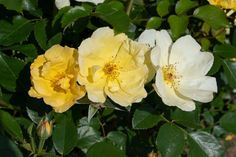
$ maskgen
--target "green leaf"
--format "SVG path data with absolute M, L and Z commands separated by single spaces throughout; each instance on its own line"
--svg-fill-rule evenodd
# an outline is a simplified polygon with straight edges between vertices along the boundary
M 72 8 L 67 11 L 63 16 L 61 21 L 62 27 L 66 27 L 70 25 L 74 22 L 78 20 L 80 18 L 85 17 L 90 15 L 90 11 L 89 13 L 87 10 L 86 11 L 84 7 L 80 6 L 76 6 Z
M 37 124 L 41 121 L 42 117 L 40 116 L 39 116 L 38 112 L 31 110 L 28 108 L 26 108 L 27 113 L 30 119 L 36 124 Z
M 225 13 L 224 12 L 223 10 L 218 7 L 210 5 L 204 5 L 206 6 L 202 6 L 196 9 L 193 14 L 195 17 L 200 19 L 207 23 L 214 29 L 219 29 L 223 27 L 229 27 L 230 25 Z
M 34 34 L 35 38 L 39 45 L 43 50 L 46 50 L 47 48 L 47 39 L 48 41 L 46 31 L 47 21 L 43 19 L 44 20 L 41 20 L 35 23 L 34 28 Z
M 0 110 L 0 124 L 3 129 L 14 138 L 20 141 L 23 141 L 23 136 L 22 131 L 19 125 L 15 119 L 15 118 L 10 115 L 9 113 L 2 110 Z
M 4 5 L 8 10 L 13 10 L 18 12 L 22 12 L 23 6 L 23 0 L 0 0 L 0 4 Z
M 1 135 L 0 136 L 0 152 L 1 156 L 6 157 L 23 157 L 23 155 L 20 150 L 15 143 L 6 137 Z
M 158 124 L 162 119 L 160 115 L 154 112 L 153 113 L 153 109 L 146 108 L 144 109 L 136 109 L 133 116 L 132 121 L 132 127 L 135 129 L 146 129 L 151 128 Z
M 236 124 L 235 126 L 236 118 L 236 113 L 234 112 L 229 112 L 225 114 L 221 117 L 220 122 L 220 126 L 224 128 L 226 130 L 235 134 L 236 134 Z
M 168 22 L 169 23 L 171 30 L 172 36 L 174 39 L 175 40 L 179 38 L 180 36 L 184 34 L 187 28 L 189 21 L 188 16 L 182 15 L 183 16 L 172 15 L 170 17 L 169 15 Z
M 157 147 L 159 148 L 162 157 L 175 157 L 180 156 L 183 150 L 185 141 L 184 138 L 184 134 L 182 130 L 174 125 L 175 124 L 169 124 L 167 123 L 162 126 L 161 127 L 158 133 L 157 140 L 156 138 Z
M 98 110 L 98 108 L 93 106 L 94 105 L 89 105 L 88 112 L 88 122 L 90 122 L 90 121 L 97 112 Z
M 20 51 L 20 52 L 28 57 L 32 58 L 36 58 L 38 54 L 37 55 L 37 50 L 35 46 L 32 44 L 28 44 L 24 45 L 16 45 L 9 47 L 10 49 Z
M 56 124 L 53 133 L 52 137 L 53 141 L 53 144 L 58 153 L 62 154 L 60 155 L 65 155 L 67 154 L 76 146 L 78 137 L 77 134 L 76 126 L 75 125 L 71 119 L 64 115 L 63 114 L 56 122 Z
M 149 29 L 157 29 L 161 26 L 162 22 L 162 19 L 159 17 L 151 17 L 148 21 L 146 25 L 146 28 Z
M 23 10 L 29 11 L 28 12 L 32 15 L 38 17 L 42 17 L 42 12 L 39 8 L 38 10 L 38 0 L 23 0 Z
M 225 75 L 227 79 L 228 83 L 232 88 L 236 88 L 236 62 L 232 62 L 228 60 L 223 60 L 223 67 Z
M 121 150 L 125 152 L 126 150 L 126 143 L 127 139 L 126 134 L 123 133 L 119 131 L 111 131 L 113 132 L 109 132 L 107 136 L 108 139 L 112 141 L 114 146 L 115 146 Z
M 28 20 L 21 16 L 15 16 L 13 19 L 12 24 L 5 21 L 4 20 L 0 21 L 1 28 L 0 31 L 0 45 L 8 46 L 13 44 L 16 43 L 21 42 L 27 39 L 29 35 L 32 30 L 32 24 L 30 20 Z
M 47 48 L 49 48 L 56 44 L 60 44 L 62 39 L 62 33 L 60 32 L 58 33 L 51 38 L 48 42 Z
M 227 58 L 232 58 L 236 57 L 236 47 L 233 46 L 228 44 L 221 44 L 223 45 L 218 45 L 214 46 L 213 52 L 222 57 Z
M 179 109 L 177 109 L 171 114 L 171 118 L 177 123 L 187 127 L 195 128 L 199 128 L 200 126 L 200 115 L 198 107 L 196 110 L 190 112 L 186 112 Z
M 21 61 L 17 59 L 7 56 L 0 52 L 0 85 L 6 89 L 13 92 L 16 90 L 17 82 L 17 80 L 21 71 L 24 67 L 24 63 Z M 24 87 L 24 85 L 21 86 Z
M 163 0 L 159 1 L 159 3 L 157 5 L 156 12 L 157 10 L 158 15 L 162 16 L 161 17 L 165 16 L 169 14 L 169 9 L 171 5 L 170 1 L 168 0 Z
M 189 157 L 222 157 L 223 155 L 223 151 L 222 147 L 215 137 L 210 134 L 206 132 L 200 131 L 192 133 L 188 136 L 188 137 L 190 144 L 190 150 Z
M 198 6 L 198 2 L 197 1 L 185 0 L 182 0 L 178 1 L 175 7 L 175 11 L 177 15 L 178 13 L 178 15 L 186 13 L 186 12 L 195 7 Z
M 120 10 L 115 7 L 114 8 L 112 4 L 107 4 L 103 3 L 105 4 L 98 5 L 95 12 L 95 13 L 99 15 L 97 16 L 108 23 L 113 26 L 116 32 L 128 32 L 129 24 L 130 24 L 130 20 L 126 13 L 122 10 Z
M 52 22 L 52 26 L 54 27 L 54 26 L 59 19 L 67 12 L 69 11 L 67 10 L 69 10 L 73 7 L 70 6 L 66 6 L 68 7 L 64 7 L 58 11 L 58 12 L 54 18 Z
M 222 65 L 222 59 L 219 57 L 215 55 L 214 58 L 214 62 L 209 72 L 208 71 L 208 75 L 213 75 L 217 73 L 220 69 Z
M 99 134 L 99 132 L 92 127 L 90 126 L 82 126 L 77 129 L 78 137 L 77 147 L 81 149 L 82 151 L 86 153 L 91 146 L 96 143 L 101 141 L 102 139 Z
M 101 142 L 94 144 L 88 151 L 86 157 L 97 157 L 99 153 L 102 157 L 126 157 L 126 155 L 120 150 L 111 144 L 106 142 Z

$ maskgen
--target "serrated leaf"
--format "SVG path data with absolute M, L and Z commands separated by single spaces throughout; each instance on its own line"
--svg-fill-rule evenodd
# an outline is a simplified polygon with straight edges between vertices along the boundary
M 156 113 L 153 112 L 152 109 L 143 109 L 145 110 L 140 109 L 136 109 L 133 116 L 132 121 L 132 127 L 135 129 L 146 129 L 151 128 L 158 124 L 162 119 L 160 115 Z
M 64 7 L 58 11 L 58 12 L 54 18 L 52 22 L 52 26 L 54 27 L 54 26 L 59 19 L 67 12 L 69 12 L 67 11 L 73 7 L 68 6 L 66 7 Z
M 30 20 L 28 20 L 21 16 L 15 16 L 13 19 L 12 24 L 5 21 L 4 20 L 0 21 L 1 28 L 0 31 L 0 45 L 8 46 L 13 44 L 16 43 L 21 42 L 27 39 L 29 35 L 32 30 L 32 24 Z
M 13 10 L 18 12 L 22 12 L 23 6 L 23 0 L 0 0 L 0 4 L 2 4 L 9 10 Z
M 163 0 L 159 1 L 159 3 L 157 4 L 157 8 L 156 8 L 158 15 L 162 16 L 161 17 L 165 16 L 169 14 L 169 10 L 170 6 L 171 5 L 170 0 Z
M 43 50 L 46 50 L 47 48 L 47 35 L 46 31 L 47 21 L 45 20 L 41 20 L 37 22 L 36 22 L 34 26 L 34 34 L 35 38 L 39 45 Z
M 48 41 L 47 48 L 49 48 L 56 44 L 60 44 L 62 39 L 62 33 L 60 32 L 55 35 Z
M 114 27 L 115 31 L 119 33 L 120 32 L 128 32 L 130 21 L 130 20 L 127 14 L 122 10 L 120 10 L 115 7 L 114 8 L 111 4 L 107 4 L 103 3 L 105 4 L 98 5 L 96 9 L 95 13 L 98 14 L 98 17 L 105 21 Z
M 23 0 L 23 10 L 29 11 L 28 12 L 32 15 L 38 17 L 42 17 L 42 12 L 38 7 L 38 0 Z
M 22 153 L 15 143 L 6 137 L 1 135 L 0 136 L 0 152 L 1 156 L 6 157 L 23 157 L 23 154 Z
M 169 15 L 168 21 L 169 25 L 170 25 L 172 37 L 174 38 L 174 40 L 178 39 L 180 36 L 184 34 L 187 28 L 189 21 L 188 16 L 182 15 L 183 16 L 172 15 L 170 17 Z
M 56 125 L 55 125 L 52 137 L 53 141 L 53 144 L 58 153 L 62 154 L 60 155 L 65 155 L 67 154 L 76 146 L 78 138 L 77 133 L 76 127 L 74 123 L 73 123 L 71 119 L 64 115 L 63 115 L 56 121 Z
M 195 128 L 199 128 L 200 126 L 200 115 L 198 107 L 196 110 L 190 112 L 186 112 L 179 109 L 177 109 L 171 114 L 171 118 L 177 123 L 187 127 Z
M 198 2 L 197 1 L 185 0 L 182 0 L 178 1 L 175 7 L 175 11 L 177 15 L 178 13 L 178 15 L 186 13 L 186 12 L 195 7 L 198 6 Z
M 100 142 L 93 145 L 88 151 L 86 157 L 97 157 L 99 153 L 103 157 L 126 157 L 125 153 L 120 150 L 111 144 L 104 141 L 105 142 Z
M 222 157 L 223 155 L 223 151 L 222 147 L 215 137 L 210 134 L 206 132 L 200 131 L 189 134 L 189 138 L 190 146 L 190 150 L 189 157 Z
M 0 110 L 0 122 L 1 128 L 3 128 L 6 132 L 12 136 L 12 138 L 17 139 L 17 140 L 22 142 L 23 140 L 23 136 L 22 131 L 18 123 L 17 122 L 9 113 L 2 110 Z
M 227 58 L 232 58 L 236 57 L 236 47 L 233 46 L 228 44 L 221 44 L 223 45 L 218 45 L 214 46 L 213 52 L 222 57 Z
M 206 6 L 202 6 L 196 9 L 193 14 L 194 16 L 195 17 L 200 19 L 207 23 L 214 29 L 219 29 L 223 27 L 229 27 L 230 25 L 225 13 L 224 12 L 223 10 L 218 7 L 210 5 L 204 5 Z
M 236 88 L 236 62 L 232 62 L 228 60 L 223 60 L 223 66 L 225 75 L 227 79 L 228 83 L 232 88 Z
M 90 15 L 90 14 L 87 10 L 86 11 L 84 7 L 80 6 L 76 6 L 72 8 L 67 11 L 63 16 L 61 21 L 62 27 L 65 27 L 70 25 L 74 22 L 78 20 L 80 18 L 85 17 Z
M 107 138 L 111 141 L 112 141 L 114 146 L 115 146 L 121 150 L 125 152 L 126 150 L 126 144 L 127 138 L 126 134 L 123 133 L 119 131 L 111 131 L 113 132 L 109 132 L 106 138 Z
M 13 92 L 16 90 L 17 82 L 17 80 L 21 71 L 24 67 L 24 63 L 21 61 L 17 59 L 7 56 L 0 52 L 0 85 L 6 89 Z M 19 84 L 23 87 L 25 86 L 23 84 Z
M 172 124 L 167 123 L 162 126 L 161 127 L 158 133 L 157 139 L 156 140 L 157 146 L 161 153 L 161 156 L 164 157 L 175 157 L 180 156 L 183 150 L 185 141 L 184 139 L 184 135 L 183 131 L 179 128 Z
M 225 114 L 221 117 L 220 122 L 220 126 L 224 128 L 226 130 L 235 134 L 236 134 L 236 124 L 235 126 L 236 118 L 236 113 L 234 112 L 229 112 Z
M 159 17 L 151 17 L 148 21 L 146 25 L 146 28 L 149 29 L 157 29 L 161 26 L 162 22 L 162 19 Z

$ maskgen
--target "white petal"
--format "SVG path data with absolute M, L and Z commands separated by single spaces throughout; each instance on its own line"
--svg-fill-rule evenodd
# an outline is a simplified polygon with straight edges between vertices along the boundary
M 200 50 L 201 48 L 199 44 L 189 35 L 188 35 L 178 39 L 173 45 L 171 51 L 169 60 L 169 64 L 175 64 L 178 72 L 182 75 L 186 75 L 194 77 L 195 76 L 203 76 L 207 74 L 213 64 L 214 58 L 212 54 L 208 52 L 201 52 Z
M 152 63 L 155 67 L 160 66 L 160 58 L 161 54 L 160 51 L 161 51 L 158 45 L 156 46 L 152 49 L 150 56 L 151 60 Z
M 55 4 L 58 9 L 60 9 L 67 6 L 70 6 L 70 0 L 55 0 Z
M 153 29 L 148 29 L 150 30 L 146 30 L 141 33 L 138 39 L 138 42 L 149 45 L 150 48 L 151 46 L 151 48 L 155 46 L 156 44 L 156 36 L 157 38 L 156 33 L 157 31 Z
M 178 90 L 181 94 L 194 100 L 201 102 L 208 102 L 212 101 L 213 97 L 213 92 L 217 92 L 217 85 L 216 80 L 214 77 L 204 76 L 205 77 L 195 78 L 196 79 L 188 78 L 182 78 L 179 85 Z
M 156 80 L 155 84 L 158 95 L 160 96 L 163 102 L 164 103 L 169 106 L 176 106 L 181 109 L 185 111 L 191 111 L 195 109 L 195 103 L 191 100 L 187 98 L 182 97 L 176 93 L 174 89 L 169 86 L 164 82 L 161 70 L 158 70 L 156 76 Z
M 168 63 L 169 54 L 169 50 L 172 44 L 172 41 L 167 31 L 165 30 L 160 30 L 162 31 L 157 31 L 156 36 L 157 36 L 156 41 L 156 45 L 160 48 L 153 49 L 152 54 L 153 52 L 152 56 L 156 56 L 160 57 L 158 59 L 159 61 L 154 61 L 154 59 L 155 58 L 151 59 L 155 62 L 152 63 L 155 65 L 158 63 L 158 65 L 163 66 L 167 65 Z M 161 53 L 159 54 L 154 54 L 156 53 Z
M 102 3 L 106 0 L 76 0 L 74 1 L 81 2 L 87 2 L 94 3 L 96 5 L 100 3 Z

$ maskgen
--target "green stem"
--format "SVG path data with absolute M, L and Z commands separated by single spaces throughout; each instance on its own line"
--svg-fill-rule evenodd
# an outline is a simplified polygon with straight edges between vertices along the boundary
M 40 138 L 40 139 L 38 147 L 38 153 L 39 155 L 42 151 L 45 143 L 45 139 L 44 138 Z
M 128 5 L 126 11 L 127 15 L 129 16 L 131 11 L 134 0 L 129 0 Z

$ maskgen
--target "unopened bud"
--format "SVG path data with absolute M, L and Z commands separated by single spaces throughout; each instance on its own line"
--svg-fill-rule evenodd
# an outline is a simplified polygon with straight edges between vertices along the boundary
M 152 152 L 148 154 L 148 157 L 158 157 L 158 154 L 156 152 L 152 151 Z
M 50 137 L 52 133 L 53 128 L 53 124 L 51 120 L 50 122 L 47 117 L 47 116 L 41 120 L 38 125 L 37 129 L 37 133 L 40 138 L 46 139 Z

